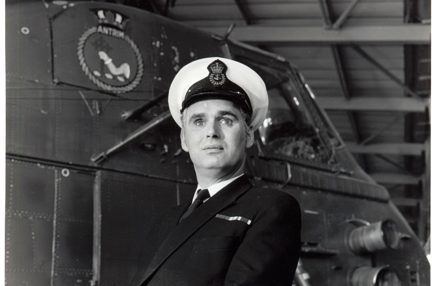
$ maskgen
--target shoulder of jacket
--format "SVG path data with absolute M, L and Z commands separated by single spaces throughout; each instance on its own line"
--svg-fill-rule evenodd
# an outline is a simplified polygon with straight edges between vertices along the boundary
M 299 204 L 296 198 L 290 194 L 281 190 L 276 189 L 272 188 L 262 188 L 264 187 L 253 186 L 250 191 L 252 195 L 260 199 L 264 203 L 266 202 L 282 204 Z

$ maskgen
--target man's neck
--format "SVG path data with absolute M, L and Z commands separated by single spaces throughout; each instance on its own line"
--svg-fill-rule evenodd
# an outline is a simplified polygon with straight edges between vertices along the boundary
M 198 184 L 203 188 L 207 188 L 212 185 L 232 178 L 240 175 L 244 173 L 245 172 L 244 167 L 245 166 L 241 166 L 241 167 L 230 172 L 222 172 L 219 170 L 208 169 L 200 170 L 195 170 L 197 178 Z

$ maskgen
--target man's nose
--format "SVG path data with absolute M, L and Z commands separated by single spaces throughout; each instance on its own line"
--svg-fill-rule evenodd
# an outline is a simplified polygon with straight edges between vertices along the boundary
M 209 138 L 220 138 L 220 127 L 217 121 L 216 120 L 214 121 L 208 123 L 210 124 L 207 124 L 206 133 L 207 131 L 206 136 Z

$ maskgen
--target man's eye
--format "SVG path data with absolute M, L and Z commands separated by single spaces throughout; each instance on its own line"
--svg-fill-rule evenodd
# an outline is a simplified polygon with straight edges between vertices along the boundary
M 228 126 L 232 126 L 233 122 L 233 120 L 229 118 L 221 118 L 220 122 L 222 122 L 220 123 Z
M 202 119 L 195 119 L 193 122 L 194 125 L 198 126 L 202 126 L 204 124 L 204 120 Z

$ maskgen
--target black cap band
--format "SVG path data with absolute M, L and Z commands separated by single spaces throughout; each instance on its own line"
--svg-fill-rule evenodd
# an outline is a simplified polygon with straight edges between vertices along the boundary
M 227 67 L 221 60 L 216 60 L 207 67 L 209 71 L 208 77 L 201 79 L 190 87 L 187 92 L 183 102 L 181 112 L 186 108 L 196 102 L 208 99 L 223 99 L 231 101 L 236 104 L 249 115 L 252 115 L 252 108 L 251 103 L 247 94 L 242 88 L 227 78 L 226 73 Z

